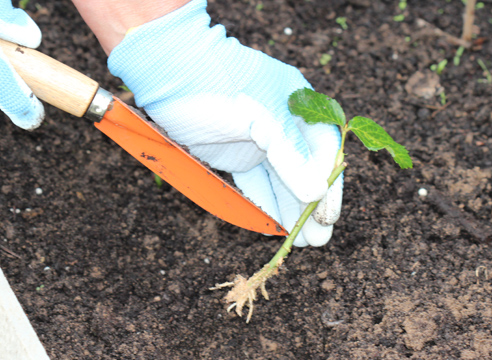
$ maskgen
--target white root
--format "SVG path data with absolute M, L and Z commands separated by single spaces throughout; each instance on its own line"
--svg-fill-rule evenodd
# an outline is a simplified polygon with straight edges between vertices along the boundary
M 269 296 L 266 287 L 266 280 L 270 277 L 278 273 L 277 269 L 272 270 L 268 264 L 263 267 L 263 269 L 248 279 L 238 274 L 233 282 L 227 282 L 220 284 L 216 284 L 215 287 L 210 288 L 210 290 L 216 290 L 228 287 L 232 287 L 225 297 L 226 303 L 232 303 L 227 309 L 228 312 L 235 308 L 235 312 L 242 318 L 242 311 L 245 305 L 249 308 L 248 314 L 246 320 L 248 324 L 253 314 L 254 306 L 254 302 L 257 298 L 257 290 L 260 289 L 261 293 L 266 300 L 269 300 Z M 278 266 L 282 265 L 280 259 Z

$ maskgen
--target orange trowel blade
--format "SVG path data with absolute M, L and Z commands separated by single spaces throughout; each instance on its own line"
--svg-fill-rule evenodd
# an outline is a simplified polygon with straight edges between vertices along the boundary
M 258 207 L 180 147 L 180 146 L 160 132 L 155 125 L 144 119 L 118 99 L 114 97 L 114 102 L 112 108 L 106 112 L 102 120 L 94 125 L 148 168 L 199 206 L 216 216 L 232 224 L 252 231 L 274 235 L 288 235 L 287 231 L 278 223 Z

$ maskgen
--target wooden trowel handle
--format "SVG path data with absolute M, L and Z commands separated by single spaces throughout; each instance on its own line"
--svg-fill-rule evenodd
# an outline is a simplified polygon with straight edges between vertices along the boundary
M 38 51 L 5 41 L 0 39 L 0 47 L 11 63 L 17 72 L 32 90 L 35 95 L 40 99 L 62 110 L 78 117 L 84 116 L 96 93 L 99 87 L 97 82 L 77 71 Z

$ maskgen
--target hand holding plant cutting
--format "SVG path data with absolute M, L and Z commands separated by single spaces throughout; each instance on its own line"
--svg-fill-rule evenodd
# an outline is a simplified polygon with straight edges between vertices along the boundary
M 326 180 L 331 170 L 321 164 L 333 163 L 340 144 L 340 134 L 334 125 L 320 124 L 314 129 L 289 113 L 287 102 L 288 96 L 295 90 L 310 86 L 299 70 L 243 45 L 233 38 L 227 37 L 222 25 L 211 26 L 205 0 L 194 0 L 179 9 L 133 30 L 111 52 L 108 63 L 113 75 L 120 77 L 135 95 L 137 105 L 144 108 L 153 120 L 167 131 L 171 138 L 187 146 L 190 152 L 214 168 L 232 173 L 235 182 L 245 195 L 285 227 L 292 228 L 306 203 L 324 198 L 328 188 Z M 324 226 L 312 221 L 305 227 L 304 234 L 297 237 L 295 246 L 323 245 L 331 238 L 332 225 L 338 218 L 342 195 L 342 178 L 328 195 L 330 206 L 325 207 Z
M 375 151 L 387 149 L 397 164 L 403 169 L 412 168 L 413 164 L 407 150 L 391 138 L 383 128 L 368 118 L 357 116 L 347 122 L 343 110 L 336 100 L 327 97 L 308 88 L 304 88 L 291 94 L 289 101 L 289 107 L 292 114 L 302 117 L 307 124 L 315 125 L 320 123 L 336 125 L 340 128 L 342 140 L 330 175 L 327 181 L 330 188 L 348 165 L 344 161 L 344 150 L 346 135 L 351 131 L 361 140 L 368 150 Z M 264 297 L 268 300 L 268 294 L 265 285 L 267 279 L 278 273 L 278 269 L 290 252 L 295 239 L 313 211 L 316 219 L 325 211 L 323 201 L 313 201 L 305 209 L 281 247 L 268 264 L 250 278 L 246 279 L 240 275 L 236 277 L 235 281 L 216 285 L 212 290 L 230 286 L 234 286 L 225 298 L 228 303 L 232 303 L 228 310 L 235 308 L 238 315 L 242 317 L 242 310 L 245 305 L 249 306 L 249 311 L 246 322 L 250 321 L 253 311 L 253 302 L 256 298 L 257 289 L 260 288 Z

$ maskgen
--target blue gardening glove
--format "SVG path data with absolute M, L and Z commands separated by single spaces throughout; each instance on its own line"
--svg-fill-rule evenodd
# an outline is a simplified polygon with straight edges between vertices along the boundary
M 0 110 L 4 112 L 12 121 L 16 125 L 27 130 L 32 130 L 38 127 L 41 123 L 44 117 L 44 109 L 40 101 L 35 97 L 30 89 L 15 71 L 0 48 Z M 14 8 L 10 0 L 0 0 L 0 38 L 6 40 L 28 47 L 35 48 L 40 45 L 41 37 L 41 31 L 31 18 L 22 10 Z
M 327 179 L 333 168 L 335 155 L 340 145 L 340 133 L 334 126 L 305 124 L 303 120 L 290 114 L 287 103 L 290 94 L 300 88 L 311 87 L 298 70 L 255 50 L 243 46 L 234 38 L 226 38 L 225 27 L 218 25 L 211 28 L 205 0 L 193 0 L 180 9 L 130 31 L 124 39 L 110 54 L 108 64 L 112 74 L 121 78 L 134 94 L 137 105 L 144 108 L 151 118 L 168 132 L 175 141 L 188 147 L 191 153 L 215 168 L 232 173 L 235 182 L 244 194 L 290 231 L 307 203 L 326 197 L 325 204 L 317 215 L 323 226 L 311 218 L 295 241 L 296 246 L 321 246 L 328 242 L 332 233 L 332 224 L 339 218 L 343 185 L 341 177 L 327 194 Z

